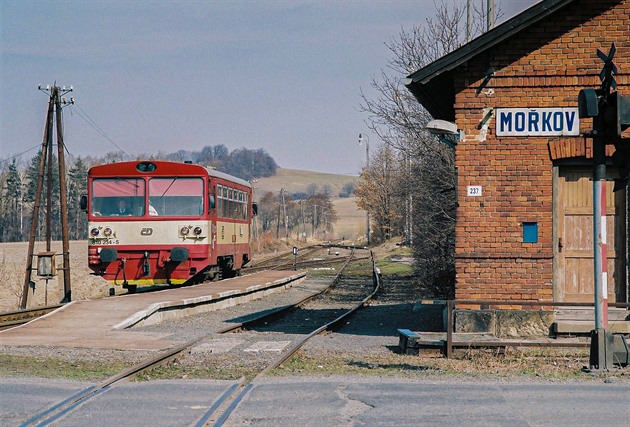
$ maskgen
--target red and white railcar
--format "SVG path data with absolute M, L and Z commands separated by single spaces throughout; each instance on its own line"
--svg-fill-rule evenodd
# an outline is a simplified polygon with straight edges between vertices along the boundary
M 234 276 L 251 259 L 250 242 L 251 221 L 255 208 L 252 203 L 252 187 L 247 181 L 194 164 L 162 161 L 132 161 L 95 166 L 88 171 L 88 193 L 81 205 L 88 215 L 88 262 L 91 270 L 115 285 L 120 285 L 132 291 L 139 285 L 181 284 L 204 279 Z

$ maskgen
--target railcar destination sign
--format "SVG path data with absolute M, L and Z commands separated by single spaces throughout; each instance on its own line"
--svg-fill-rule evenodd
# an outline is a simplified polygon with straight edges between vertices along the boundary
M 579 136 L 579 127 L 578 108 L 522 108 L 496 109 L 496 136 Z

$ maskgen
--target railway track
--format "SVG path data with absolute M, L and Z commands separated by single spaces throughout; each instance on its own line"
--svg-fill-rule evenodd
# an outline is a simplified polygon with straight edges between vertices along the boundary
M 378 276 L 374 274 L 375 280 L 372 292 L 350 307 L 335 314 L 334 318 L 323 321 L 306 335 L 294 341 L 292 345 L 250 379 L 244 379 L 228 388 L 202 416 L 195 425 L 200 426 L 212 424 L 220 426 L 227 420 L 238 404 L 253 387 L 253 381 L 280 365 L 297 351 L 311 338 L 326 331 L 331 330 L 341 324 L 356 311 L 365 305 L 378 291 L 380 284 Z M 24 427 L 49 425 L 75 409 L 86 402 L 95 398 L 117 383 L 131 378 L 143 372 L 156 368 L 181 355 L 201 341 L 211 335 L 206 335 L 194 339 L 162 353 L 157 356 L 139 363 L 97 384 L 86 388 L 58 403 L 45 409 L 20 425 Z M 279 318 L 297 307 L 301 306 L 315 299 L 336 286 L 340 280 L 343 270 L 353 258 L 351 254 L 327 288 L 322 291 L 312 294 L 291 306 L 276 310 L 222 330 L 217 333 L 225 333 L 253 328 L 257 325 L 271 322 L 275 318 Z
M 375 272 L 374 261 L 372 264 L 374 287 L 371 293 L 350 307 L 342 310 L 324 321 L 320 321 L 320 325 L 313 328 L 302 337 L 294 341 L 292 345 L 274 360 L 261 370 L 252 379 L 244 379 L 233 389 L 228 390 L 225 394 L 199 421 L 195 426 L 199 427 L 211 424 L 216 427 L 223 425 L 234 411 L 238 405 L 252 389 L 254 381 L 279 366 L 294 354 L 312 338 L 326 331 L 333 330 L 342 324 L 359 309 L 366 305 L 368 301 L 374 297 L 380 288 L 380 277 Z M 252 328 L 258 325 L 265 324 L 267 328 L 276 318 L 284 316 L 299 307 L 330 291 L 339 281 L 343 271 L 350 261 L 350 256 L 343 267 L 337 274 L 328 288 L 307 297 L 295 304 L 266 314 L 262 316 L 222 329 L 219 333 L 233 332 Z
M 63 306 L 62 304 L 42 307 L 0 313 L 0 330 L 11 328 L 24 324 L 39 317 L 43 316 Z
M 307 266 L 318 263 L 329 263 L 342 262 L 346 259 L 342 256 L 336 259 L 326 260 L 321 257 L 309 260 L 308 258 L 313 256 L 319 252 L 326 250 L 326 256 L 334 255 L 339 256 L 339 250 L 344 250 L 354 252 L 359 249 L 364 250 L 368 248 L 343 245 L 331 243 L 324 245 L 320 244 L 307 246 L 299 248 L 297 256 L 291 251 L 286 251 L 272 257 L 253 263 L 249 266 L 244 267 L 241 272 L 247 274 L 251 272 L 255 272 L 268 269 L 282 269 L 291 268 L 295 265 L 299 266 Z
M 266 270 L 279 270 L 302 269 L 318 266 L 333 265 L 344 263 L 351 257 L 355 260 L 364 260 L 370 258 L 366 256 L 360 257 L 354 257 L 354 251 L 351 251 L 351 256 L 339 256 L 329 259 L 320 258 L 310 259 L 305 259 L 324 249 L 322 245 L 314 245 L 308 247 L 302 248 L 303 252 L 295 259 L 291 252 L 285 253 L 272 258 L 266 259 L 256 266 L 247 268 L 242 271 L 246 274 L 251 274 Z M 32 308 L 0 313 L 0 330 L 8 329 L 24 324 L 37 318 L 45 315 L 63 306 L 62 304 Z M 147 292 L 153 292 L 168 289 L 170 286 L 155 286 L 141 289 L 138 289 L 136 293 Z
M 313 245 L 304 247 L 298 249 L 298 254 L 296 257 L 291 251 L 287 251 L 266 259 L 260 261 L 248 267 L 244 267 L 241 271 L 242 273 L 247 274 L 270 269 L 281 269 L 294 266 L 293 265 L 298 259 L 302 260 L 322 250 L 324 246 L 318 245 Z

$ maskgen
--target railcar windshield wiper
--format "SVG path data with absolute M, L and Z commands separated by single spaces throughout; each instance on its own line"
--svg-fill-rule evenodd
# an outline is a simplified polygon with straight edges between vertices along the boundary
M 178 178 L 179 177 L 174 177 L 171 182 L 168 186 L 164 191 L 160 197 L 161 198 L 163 198 L 165 195 L 173 185 Z

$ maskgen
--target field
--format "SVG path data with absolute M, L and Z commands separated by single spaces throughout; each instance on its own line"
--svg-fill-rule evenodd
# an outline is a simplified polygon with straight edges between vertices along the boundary
M 0 311 L 10 311 L 18 309 L 26 268 L 26 256 L 28 252 L 28 242 L 0 244 Z M 70 246 L 70 263 L 72 296 L 73 300 L 80 300 L 98 298 L 108 295 L 109 286 L 102 278 L 90 275 L 90 271 L 87 267 L 87 241 L 71 241 Z M 63 279 L 61 275 L 47 281 L 39 278 L 34 270 L 32 274 L 32 280 L 35 284 L 35 289 L 29 289 L 28 302 L 28 307 L 58 304 L 63 295 Z M 53 242 L 50 249 L 56 253 L 62 253 L 61 242 Z M 36 242 L 34 254 L 45 251 L 45 242 Z M 61 256 L 57 256 L 57 269 L 63 266 Z M 36 257 L 33 265 L 36 267 Z
M 305 193 L 310 184 L 314 184 L 319 191 L 326 186 L 330 188 L 332 201 L 338 216 L 338 220 L 334 227 L 332 239 L 343 239 L 353 241 L 364 238 L 366 226 L 366 212 L 357 208 L 355 197 L 341 198 L 337 196 L 346 183 L 356 183 L 358 177 L 354 176 L 279 168 L 273 177 L 260 178 L 254 183 L 255 199 L 270 191 L 277 195 L 282 188 L 291 193 Z
M 338 216 L 338 219 L 334 227 L 334 239 L 341 239 L 354 241 L 357 240 L 365 242 L 366 216 L 365 211 L 359 209 L 356 205 L 356 197 L 349 198 L 337 198 L 333 199 L 333 204 Z
M 332 192 L 331 197 L 337 197 L 345 184 L 350 183 L 354 183 L 358 180 L 357 176 L 324 173 L 290 169 L 278 168 L 275 175 L 271 177 L 259 178 L 254 184 L 256 196 L 259 197 L 267 192 L 271 192 L 277 195 L 282 188 L 291 193 L 295 193 L 306 192 L 309 185 L 314 184 L 321 190 L 324 186 L 328 186 Z

